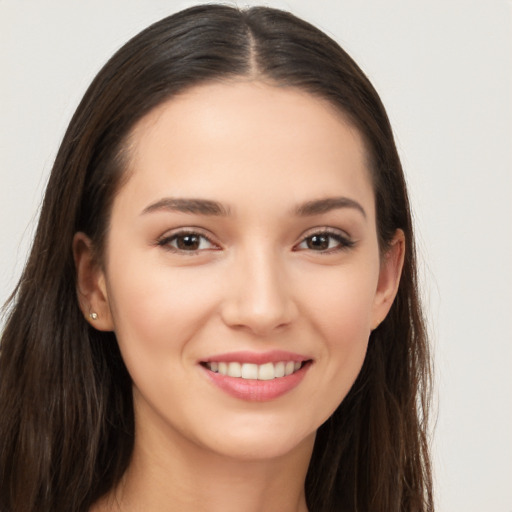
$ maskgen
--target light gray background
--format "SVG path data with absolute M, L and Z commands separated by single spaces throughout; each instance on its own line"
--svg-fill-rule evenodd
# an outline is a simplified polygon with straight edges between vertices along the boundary
M 436 491 L 439 512 L 512 512 L 512 338 L 511 334 L 512 300 L 512 4 L 510 0 L 432 0 L 428 2 L 361 0 L 274 1 L 265 4 L 288 9 L 312 22 L 337 39 L 369 75 L 387 107 L 395 132 L 411 191 L 419 239 L 425 295 L 429 310 L 437 367 L 438 420 L 434 442 Z M 130 37 L 155 20 L 198 1 L 124 0 L 0 0 L 0 303 L 6 300 L 19 275 L 29 246 L 44 186 L 65 127 L 89 82 L 110 55 Z M 261 3 L 244 0 L 239 5 Z

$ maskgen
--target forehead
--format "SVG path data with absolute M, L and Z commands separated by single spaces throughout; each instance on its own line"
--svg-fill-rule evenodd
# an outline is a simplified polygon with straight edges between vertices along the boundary
M 308 200 L 312 196 L 330 196 L 336 187 L 347 188 L 338 192 L 373 196 L 363 140 L 358 131 L 344 116 L 327 101 L 295 88 L 274 86 L 257 81 L 240 80 L 205 84 L 192 88 L 160 105 L 139 122 L 130 135 L 129 152 L 129 184 L 138 197 L 145 196 L 148 201 L 164 190 L 170 195 L 201 196 L 216 195 L 215 199 L 230 201 L 237 194 L 266 195 L 284 189 L 297 201 Z

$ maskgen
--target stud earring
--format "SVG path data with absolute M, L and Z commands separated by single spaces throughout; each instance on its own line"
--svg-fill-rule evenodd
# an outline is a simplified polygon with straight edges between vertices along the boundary
M 91 312 L 90 314 L 89 312 L 89 316 L 92 320 L 96 320 L 98 318 L 98 314 L 95 312 Z

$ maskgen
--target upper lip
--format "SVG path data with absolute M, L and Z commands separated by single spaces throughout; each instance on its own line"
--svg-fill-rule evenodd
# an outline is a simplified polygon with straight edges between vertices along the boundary
M 218 354 L 199 361 L 202 363 L 219 362 L 230 362 L 249 363 L 261 365 L 270 362 L 275 363 L 285 361 L 303 362 L 312 359 L 308 357 L 297 353 L 279 350 L 275 350 L 264 352 L 240 351 Z

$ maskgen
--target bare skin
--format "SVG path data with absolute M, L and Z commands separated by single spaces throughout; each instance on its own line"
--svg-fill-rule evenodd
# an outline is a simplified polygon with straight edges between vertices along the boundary
M 148 510 L 166 512 L 237 512 L 241 510 L 249 512 L 307 512 L 304 493 L 304 481 L 312 446 L 312 439 L 307 439 L 295 452 L 271 461 L 250 461 L 228 460 L 213 453 L 207 454 L 198 447 L 184 444 L 178 445 L 172 455 L 163 451 L 160 443 L 155 447 L 144 437 L 140 441 L 131 465 L 116 493 L 110 495 L 95 506 L 91 512 L 143 512 Z
M 98 503 L 91 512 L 307 512 L 304 484 L 317 428 L 331 415 L 349 391 L 363 364 L 370 332 L 385 318 L 396 294 L 403 262 L 404 234 L 397 232 L 388 252 L 381 254 L 376 231 L 374 195 L 360 134 L 328 103 L 295 89 L 274 87 L 257 81 L 243 80 L 199 86 L 158 107 L 135 127 L 130 140 L 129 177 L 114 199 L 105 261 L 99 266 L 89 238 L 78 232 L 73 243 L 83 312 L 96 329 L 114 331 L 124 360 L 133 381 L 136 434 L 133 458 L 120 486 Z M 301 361 L 295 375 L 272 377 L 270 385 L 254 379 L 250 392 L 234 383 L 249 377 L 220 374 L 210 363 L 235 354 L 242 366 L 254 358 L 271 361 L 277 352 L 283 360 Z M 89 319 L 89 311 L 97 312 L 96 320 Z

